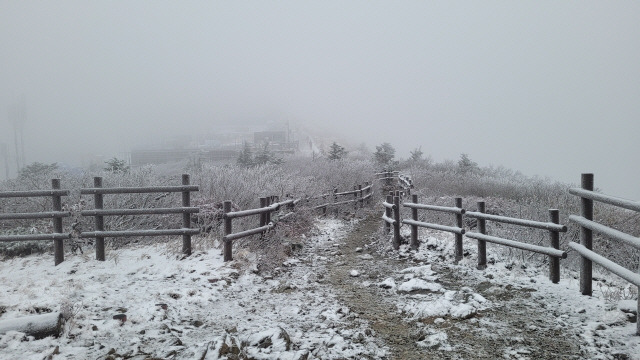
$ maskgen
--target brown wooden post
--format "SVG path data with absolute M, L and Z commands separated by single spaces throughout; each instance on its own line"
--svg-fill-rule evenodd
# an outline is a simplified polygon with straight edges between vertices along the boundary
M 191 235 L 187 234 L 183 234 L 183 240 L 182 253 L 186 255 L 191 255 L 192 250 L 191 245 Z M 190 191 L 182 191 L 182 207 L 191 207 L 190 196 Z M 183 228 L 187 229 L 191 229 L 191 217 L 189 213 L 185 212 L 182 214 L 183 222 Z M 182 185 L 190 185 L 190 178 L 189 174 L 182 174 Z
M 584 257 L 581 257 L 581 268 L 580 289 L 582 294 L 592 296 L 592 261 Z M 593 220 L 593 200 L 585 198 L 581 198 L 581 216 L 589 220 Z M 592 247 L 593 235 L 591 230 L 581 226 L 581 244 L 591 251 Z M 583 189 L 593 191 L 594 187 L 594 178 L 593 174 L 586 173 L 582 174 L 581 183 Z
M 549 279 L 554 283 L 559 283 L 560 279 L 560 259 L 557 257 L 549 256 Z M 560 249 L 559 235 L 558 231 L 549 230 L 551 246 L 555 249 Z M 550 221 L 555 224 L 559 224 L 559 209 L 549 209 Z
M 105 261 L 105 244 L 104 237 L 96 237 L 96 242 L 95 246 L 96 252 L 96 260 L 101 261 Z M 101 215 L 96 215 L 94 219 L 95 231 L 104 231 L 104 217 Z M 97 192 L 94 196 L 94 208 L 98 210 L 103 208 L 103 194 Z M 102 177 L 94 177 L 94 188 L 102 188 Z
M 369 195 L 371 191 L 371 187 L 369 187 L 369 182 L 365 182 L 365 187 L 367 188 L 366 193 L 367 197 Z M 371 199 L 369 196 L 366 201 L 367 206 L 369 206 L 371 201 Z
M 361 209 L 362 208 L 364 207 L 364 201 L 363 196 L 362 185 L 360 184 L 359 183 L 358 188 L 359 199 L 358 201 Z
M 338 197 L 336 194 L 338 190 L 336 189 L 338 188 L 334 188 L 333 191 L 333 202 L 335 205 L 336 201 L 337 203 Z M 333 208 L 334 212 L 334 216 L 336 216 L 336 218 L 339 214 L 339 211 L 338 206 L 334 205 Z
M 418 226 L 416 225 L 411 225 L 411 249 L 418 249 L 419 245 L 418 238 Z M 412 208 L 411 210 L 412 216 L 412 220 L 417 221 L 418 221 L 418 209 L 416 208 Z M 416 204 L 418 203 L 418 196 L 416 195 L 412 195 L 412 202 Z
M 271 221 L 271 212 L 266 212 L 265 215 L 265 225 L 269 224 Z M 274 197 L 270 196 L 268 197 L 267 198 L 267 206 L 270 206 L 273 202 L 273 198 Z
M 394 218 L 395 222 L 394 225 L 394 229 L 393 246 L 395 250 L 398 250 L 400 245 L 400 209 L 400 197 L 396 195 L 393 199 L 393 202 L 395 206 L 394 214 Z
M 355 185 L 353 186 L 354 196 L 353 202 L 354 204 L 354 209 L 357 210 L 358 208 L 358 199 L 357 186 Z
M 482 270 L 486 269 L 487 265 L 486 246 L 486 241 L 478 240 L 478 264 L 477 269 Z M 487 234 L 486 227 L 486 219 L 477 219 L 477 224 L 478 232 L 482 234 Z M 484 200 L 477 202 L 478 212 L 485 213 L 486 209 Z
M 54 242 L 54 260 L 56 266 L 64 261 L 64 243 L 62 239 L 55 239 Z M 62 211 L 62 203 L 60 195 L 52 195 L 52 203 L 53 211 Z M 54 233 L 62 234 L 63 229 L 62 218 L 60 217 L 54 217 L 53 220 L 54 229 Z M 52 189 L 57 190 L 61 189 L 60 179 L 52 179 Z
M 462 234 L 455 234 L 455 261 L 458 262 L 463 258 L 463 238 Z M 462 229 L 463 223 L 463 214 L 456 214 L 456 226 Z M 458 197 L 455 200 L 455 206 L 458 208 L 462 208 L 462 198 Z
M 232 240 L 224 239 L 223 242 L 223 257 L 225 262 L 233 260 L 232 255 Z M 232 234 L 232 219 L 224 216 L 224 236 Z M 231 201 L 223 201 L 223 211 L 225 215 L 231 211 Z
M 390 234 L 391 224 L 384 220 L 384 224 L 385 234 Z M 392 209 L 385 207 L 385 213 L 386 217 L 390 219 L 393 217 L 392 213 Z M 393 196 L 391 195 L 387 195 L 386 199 L 386 203 L 393 204 Z
M 259 216 L 259 226 L 262 227 L 262 226 L 266 225 L 266 217 L 264 213 L 261 213 Z M 265 208 L 267 205 L 267 199 L 264 197 L 260 197 L 259 200 L 260 208 Z

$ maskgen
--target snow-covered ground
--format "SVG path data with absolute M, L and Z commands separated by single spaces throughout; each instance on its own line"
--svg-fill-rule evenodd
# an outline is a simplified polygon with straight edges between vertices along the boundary
M 260 274 L 252 270 L 253 256 L 245 251 L 235 251 L 236 261 L 225 264 L 218 249 L 195 253 L 184 259 L 174 253 L 173 247 L 162 245 L 112 250 L 107 262 L 97 262 L 91 254 L 71 256 L 55 268 L 51 255 L 37 255 L 0 262 L 0 321 L 38 313 L 62 311 L 67 318 L 61 338 L 34 339 L 13 331 L 0 336 L 0 359 L 102 359 L 106 358 L 219 359 L 236 358 L 233 354 L 258 359 L 385 359 L 393 356 L 393 350 L 381 339 L 368 321 L 342 301 L 323 272 L 328 266 L 349 266 L 334 259 L 343 253 L 342 242 L 352 225 L 339 220 L 326 219 L 317 221 L 317 228 L 304 241 L 304 250 L 296 253 L 274 273 Z M 525 339 L 544 332 L 565 333 L 582 343 L 576 358 L 611 359 L 640 359 L 640 336 L 634 336 L 635 325 L 628 320 L 629 314 L 597 297 L 580 296 L 575 275 L 563 273 L 561 284 L 550 284 L 544 271 L 536 267 L 510 266 L 510 262 L 498 260 L 484 271 L 475 270 L 473 255 L 455 265 L 451 260 L 453 242 L 447 234 L 425 231 L 420 234 L 424 241 L 417 253 L 404 248 L 388 255 L 402 260 L 397 271 L 382 277 L 372 271 L 376 264 L 371 255 L 374 248 L 353 250 L 362 265 L 347 272 L 345 282 L 380 293 L 380 297 L 394 304 L 399 315 L 419 328 L 418 344 L 422 349 L 452 352 L 465 345 L 451 339 L 453 327 L 473 333 L 483 329 L 491 336 L 513 337 L 513 345 L 498 352 L 495 357 L 510 359 L 535 359 L 535 345 Z M 499 310 L 509 302 L 500 302 L 501 296 L 523 296 L 517 300 L 525 307 L 540 307 L 554 315 L 553 326 L 532 321 L 515 329 L 508 319 L 482 317 L 483 313 Z M 444 272 L 460 274 L 461 279 L 454 287 Z M 634 308 L 636 301 L 625 301 L 619 306 Z M 464 247 L 473 253 L 473 243 L 466 243 Z
M 64 310 L 70 315 L 61 337 L 36 340 L 15 332 L 10 332 L 0 337 L 0 359 L 41 359 L 50 354 L 58 354 L 51 358 L 97 359 L 105 357 L 143 359 L 148 357 L 190 359 L 217 359 L 241 353 L 256 359 L 312 359 L 357 358 L 361 356 L 382 357 L 386 349 L 377 345 L 369 329 L 350 314 L 349 310 L 336 301 L 330 289 L 310 279 L 313 274 L 308 272 L 293 259 L 282 265 L 291 268 L 274 277 L 257 275 L 239 265 L 251 260 L 237 250 L 237 261 L 225 264 L 218 249 L 196 253 L 185 259 L 170 254 L 165 244 L 152 247 L 128 248 L 110 252 L 110 261 L 100 262 L 92 259 L 92 254 L 68 257 L 62 264 L 54 268 L 50 254 L 0 261 L 0 305 L 4 309 L 0 321 L 40 312 Z M 324 221 L 314 237 L 308 239 L 308 244 L 338 239 L 346 227 L 338 221 Z M 126 314 L 126 321 L 112 318 L 119 314 Z

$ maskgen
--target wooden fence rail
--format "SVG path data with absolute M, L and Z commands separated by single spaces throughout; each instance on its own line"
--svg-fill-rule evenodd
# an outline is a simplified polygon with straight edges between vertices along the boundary
M 478 241 L 478 269 L 485 269 L 487 265 L 486 254 L 486 243 L 488 242 L 542 254 L 549 256 L 549 280 L 557 284 L 560 279 L 560 259 L 567 258 L 567 252 L 560 249 L 560 233 L 567 232 L 567 226 L 559 224 L 559 209 L 549 209 L 549 222 L 544 222 L 486 214 L 484 201 L 477 202 L 478 211 L 469 212 L 462 208 L 462 198 L 455 198 L 456 207 L 445 207 L 418 203 L 417 196 L 413 194 L 411 202 L 406 202 L 401 205 L 412 209 L 412 219 L 403 219 L 401 223 L 411 225 L 411 248 L 418 248 L 417 227 L 424 227 L 456 234 L 456 261 L 462 258 L 462 235 Z M 640 202 L 593 192 L 593 174 L 582 174 L 582 188 L 569 188 L 568 193 L 581 197 L 581 215 L 570 215 L 569 220 L 581 227 L 581 243 L 569 242 L 568 247 L 576 251 L 581 257 L 580 291 L 585 295 L 592 296 L 592 263 L 595 263 L 638 287 L 638 293 L 640 293 L 640 275 L 596 253 L 592 249 L 594 232 L 624 243 L 640 250 L 640 237 L 636 237 L 593 221 L 593 202 L 596 201 L 640 213 Z M 486 229 L 486 220 L 549 231 L 550 246 L 540 246 L 488 235 Z M 397 193 L 395 197 L 388 196 L 386 202 L 382 202 L 385 212 L 383 217 L 385 233 L 389 233 L 390 226 L 394 226 L 393 248 L 397 249 L 399 242 L 399 223 L 396 219 L 400 211 Z M 426 223 L 418 221 L 417 209 L 456 213 L 457 227 Z M 466 232 L 462 227 L 462 215 L 477 220 L 478 232 Z M 640 320 L 635 333 L 640 334 Z M 640 310 L 640 296 L 638 296 L 638 307 Z
M 370 204 L 373 193 L 373 186 L 369 182 L 365 182 L 364 187 L 361 185 L 354 186 L 353 190 L 338 192 L 337 189 L 333 189 L 328 193 L 315 197 L 315 199 L 324 199 L 328 198 L 332 201 L 314 206 L 313 209 L 318 209 L 322 210 L 323 215 L 326 215 L 328 209 L 332 208 L 338 211 L 338 207 L 344 205 L 353 204 L 356 209 L 359 207 L 363 207 L 365 203 Z M 338 196 L 353 196 L 353 199 L 338 201 Z
M 271 219 L 271 214 L 285 207 L 291 209 L 287 214 L 280 216 L 280 220 L 284 219 L 292 215 L 296 204 L 303 199 L 291 199 L 280 202 L 273 202 L 278 200 L 277 197 L 264 197 L 260 199 L 260 208 L 231 212 L 231 201 L 223 201 L 224 223 L 223 250 L 223 256 L 225 262 L 233 260 L 232 248 L 233 240 L 239 239 L 253 235 L 259 234 L 263 234 L 268 231 L 274 229 L 276 225 Z M 259 227 L 235 233 L 233 233 L 232 219 L 237 218 L 259 215 Z
M 60 179 L 51 179 L 52 189 L 48 190 L 18 191 L 12 191 L 0 192 L 0 198 L 31 197 L 51 197 L 52 201 L 52 211 L 48 212 L 15 213 L 3 214 L 0 215 L 0 220 L 32 219 L 53 218 L 53 233 L 47 234 L 12 235 L 4 236 L 0 236 L 0 242 L 27 241 L 39 241 L 54 240 L 54 261 L 56 266 L 64 261 L 64 247 L 63 243 L 64 239 L 70 238 L 70 234 L 63 234 L 62 218 L 71 216 L 70 212 L 66 212 L 62 211 L 62 196 L 69 196 L 70 191 L 61 189 Z
M 640 274 L 635 273 L 596 253 L 592 250 L 593 240 L 593 231 L 615 240 L 623 242 L 635 248 L 640 250 L 640 238 L 635 237 L 593 221 L 594 200 L 600 202 L 630 210 L 640 212 L 640 202 L 628 200 L 594 192 L 594 175 L 586 173 L 581 175 L 581 188 L 570 188 L 568 193 L 581 197 L 581 216 L 571 215 L 569 220 L 579 225 L 581 230 L 581 244 L 571 242 L 567 244 L 581 256 L 580 292 L 584 295 L 592 296 L 592 263 L 595 263 L 626 280 L 632 284 L 638 287 L 638 310 L 640 310 Z M 637 322 L 636 334 L 640 335 L 640 318 Z
M 94 231 L 83 232 L 79 233 L 79 238 L 95 238 L 96 260 L 105 261 L 105 246 L 104 239 L 111 237 L 167 236 L 174 235 L 182 235 L 183 240 L 182 253 L 186 255 L 191 255 L 191 236 L 199 234 L 200 230 L 191 227 L 191 214 L 199 212 L 199 208 L 190 206 L 191 192 L 199 190 L 198 186 L 190 185 L 190 178 L 188 174 L 182 174 L 182 185 L 176 186 L 125 187 L 115 188 L 108 188 L 102 187 L 102 177 L 94 177 L 94 188 L 81 188 L 80 195 L 94 195 L 94 209 L 81 211 L 81 216 L 94 216 Z M 182 193 L 182 207 L 166 208 L 115 209 L 103 209 L 103 195 L 108 194 L 132 194 L 148 193 Z M 182 228 L 176 229 L 118 230 L 104 231 L 104 216 L 146 215 L 161 214 L 182 214 Z
M 467 212 L 464 216 L 477 219 L 478 227 L 478 232 L 471 232 L 465 233 L 466 237 L 478 240 L 478 269 L 485 269 L 487 265 L 486 258 L 486 242 L 489 242 L 501 245 L 538 253 L 548 255 L 550 264 L 549 273 L 550 280 L 554 283 L 558 283 L 560 279 L 560 267 L 559 258 L 563 259 L 567 257 L 567 252 L 559 250 L 559 232 L 567 232 L 567 226 L 559 224 L 559 211 L 556 209 L 549 209 L 550 218 L 551 222 L 540 222 L 523 219 L 492 215 L 485 213 L 485 201 L 477 202 L 478 212 Z M 541 229 L 549 231 L 551 247 L 546 247 L 529 244 L 509 239 L 505 239 L 487 235 L 486 228 L 486 220 L 521 226 L 531 228 Z

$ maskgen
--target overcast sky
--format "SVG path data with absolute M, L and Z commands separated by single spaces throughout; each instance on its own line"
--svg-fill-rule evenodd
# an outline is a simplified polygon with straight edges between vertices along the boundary
M 250 118 L 280 118 L 303 123 L 316 123 L 371 146 L 390 141 L 403 157 L 419 146 L 435 160 L 456 159 L 464 152 L 481 165 L 503 165 L 530 175 L 546 176 L 563 181 L 579 182 L 581 172 L 595 172 L 595 184 L 611 194 L 640 200 L 640 1 L 265 1 L 37 1 L 0 1 L 0 109 L 6 109 L 24 93 L 28 110 L 25 137 L 27 162 L 77 162 L 83 153 L 117 156 L 135 144 L 171 134 L 213 131 L 216 124 Z M 12 131 L 5 111 L 0 112 L 0 140 L 12 145 Z

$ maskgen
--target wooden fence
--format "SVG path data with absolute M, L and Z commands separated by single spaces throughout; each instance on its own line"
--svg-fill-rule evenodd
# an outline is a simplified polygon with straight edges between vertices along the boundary
M 62 211 L 62 196 L 69 196 L 70 191 L 61 189 L 60 186 L 60 179 L 52 179 L 52 190 L 10 191 L 0 192 L 0 198 L 7 198 L 44 197 L 51 197 L 52 201 L 52 211 L 46 212 L 12 213 L 4 213 L 0 214 L 0 220 L 33 219 L 40 219 L 53 218 L 53 233 L 45 234 L 14 235 L 0 236 L 0 242 L 29 241 L 54 241 L 54 256 L 55 266 L 64 261 L 64 255 L 63 240 L 71 237 L 69 233 L 63 233 L 62 218 L 69 217 L 72 213 Z
M 190 206 L 190 193 L 198 190 L 198 186 L 189 184 L 189 174 L 182 174 L 182 186 L 125 187 L 106 188 L 102 187 L 102 177 L 94 177 L 94 188 L 80 188 L 80 195 L 94 195 L 94 209 L 81 211 L 81 216 L 85 217 L 89 216 L 94 217 L 94 231 L 78 233 L 78 238 L 95 238 L 96 260 L 105 261 L 105 252 L 104 239 L 111 237 L 129 237 L 182 235 L 183 241 L 182 252 L 187 255 L 191 254 L 191 236 L 199 234 L 200 230 L 191 227 L 191 221 L 190 214 L 199 212 L 199 208 Z M 0 236 L 0 242 L 54 240 L 54 260 L 56 266 L 64 261 L 64 240 L 72 238 L 70 232 L 64 233 L 62 218 L 71 216 L 71 212 L 62 210 L 61 196 L 69 196 L 70 190 L 60 190 L 60 179 L 52 179 L 52 190 L 16 191 L 0 192 L 0 198 L 19 197 L 52 197 L 52 211 L 48 212 L 16 213 L 6 213 L 0 214 L 0 220 L 23 219 L 36 219 L 53 218 L 53 233 L 47 234 L 14 235 Z M 182 207 L 163 208 L 103 209 L 103 196 L 109 194 L 156 193 L 178 193 L 182 193 Z M 104 230 L 104 216 L 149 215 L 160 215 L 173 214 L 182 214 L 182 228 L 177 229 Z
M 370 204 L 373 193 L 373 186 L 365 181 L 364 186 L 360 185 L 354 186 L 353 190 L 340 192 L 336 189 L 334 189 L 329 192 L 313 198 L 316 199 L 328 200 L 330 201 L 315 206 L 314 209 L 322 210 L 324 216 L 326 215 L 328 209 L 332 209 L 337 210 L 341 206 L 349 204 L 353 204 L 356 209 L 364 206 L 364 203 Z M 342 201 L 340 197 L 353 197 Z
M 199 234 L 200 230 L 191 227 L 191 214 L 199 212 L 199 207 L 190 207 L 190 193 L 199 190 L 198 186 L 190 185 L 190 179 L 188 174 L 182 174 L 182 186 L 127 187 L 113 188 L 102 188 L 102 177 L 94 177 L 94 188 L 84 188 L 80 190 L 81 195 L 94 194 L 94 210 L 87 210 L 81 211 L 81 216 L 94 216 L 94 231 L 80 233 L 80 238 L 95 238 L 96 260 L 105 261 L 105 252 L 104 239 L 108 237 L 128 237 L 182 235 L 183 241 L 182 252 L 186 255 L 191 255 L 191 236 Z M 182 207 L 160 208 L 116 209 L 103 209 L 103 196 L 107 194 L 133 194 L 147 193 L 182 193 Z M 182 229 L 154 229 L 132 230 L 114 230 L 104 231 L 104 216 L 149 215 L 166 215 L 169 214 L 182 214 Z
M 484 270 L 487 265 L 486 242 L 542 254 L 549 256 L 549 278 L 551 282 L 558 283 L 560 279 L 560 259 L 567 258 L 567 252 L 560 249 L 560 233 L 567 232 L 567 226 L 559 223 L 559 209 L 549 209 L 549 222 L 544 222 L 487 214 L 485 212 L 486 203 L 482 201 L 477 203 L 478 211 L 470 212 L 462 208 L 462 198 L 455 198 L 455 207 L 447 207 L 424 204 L 419 204 L 417 195 L 413 195 L 411 202 L 401 203 L 400 190 L 388 196 L 382 204 L 385 211 L 382 216 L 384 232 L 389 235 L 391 226 L 395 227 L 392 242 L 394 249 L 398 249 L 401 241 L 400 234 L 400 224 L 411 225 L 411 234 L 410 247 L 417 250 L 419 243 L 417 235 L 418 226 L 456 234 L 455 245 L 455 261 L 462 259 L 463 250 L 462 235 L 478 241 L 478 269 Z M 570 215 L 568 220 L 581 226 L 581 244 L 569 241 L 568 246 L 581 256 L 581 270 L 580 289 L 583 295 L 592 295 L 592 263 L 594 262 L 638 287 L 638 293 L 640 293 L 640 275 L 592 251 L 593 231 L 636 248 L 640 250 L 640 238 L 625 233 L 593 221 L 593 202 L 596 201 L 633 211 L 640 212 L 640 202 L 628 200 L 593 192 L 593 174 L 582 174 L 582 188 L 570 188 L 568 193 L 581 197 L 581 215 Z M 550 245 L 546 247 L 488 235 L 486 229 L 486 220 L 548 231 Z M 418 209 L 452 213 L 456 215 L 456 227 L 418 221 Z M 463 216 L 477 221 L 478 232 L 466 232 L 463 227 Z M 413 218 L 400 220 L 402 207 L 411 208 Z M 640 334 L 640 320 L 635 333 Z M 638 298 L 638 308 L 640 309 L 640 294 Z
M 580 225 L 581 243 L 569 242 L 568 246 L 575 250 L 581 257 L 580 290 L 582 294 L 592 296 L 592 263 L 595 263 L 638 287 L 638 308 L 640 312 L 640 275 L 592 251 L 593 239 L 593 231 L 614 240 L 620 241 L 640 250 L 640 238 L 628 234 L 593 221 L 593 213 L 594 201 L 600 202 L 640 213 L 640 202 L 628 200 L 594 192 L 594 174 L 582 174 L 581 181 L 581 188 L 569 188 L 569 193 L 580 197 L 581 205 L 581 215 L 570 215 L 569 220 Z M 637 322 L 637 334 L 640 335 L 640 317 Z
M 340 206 L 344 206 L 350 204 L 354 204 L 355 209 L 363 207 L 365 203 L 369 204 L 373 195 L 372 186 L 366 181 L 364 187 L 361 185 L 354 186 L 354 190 L 341 192 L 335 189 L 325 194 L 311 198 L 303 199 L 291 199 L 283 201 L 279 201 L 277 197 L 260 198 L 260 208 L 251 209 L 239 211 L 231 212 L 231 201 L 224 201 L 223 205 L 224 219 L 223 253 L 224 262 L 233 260 L 232 241 L 254 235 L 266 233 L 276 227 L 277 221 L 272 221 L 271 214 L 284 208 L 288 208 L 289 212 L 278 217 L 278 220 L 282 220 L 294 214 L 295 206 L 303 200 L 309 201 L 313 199 L 333 200 L 313 207 L 314 210 L 322 210 L 324 216 L 327 214 L 327 209 L 332 208 L 337 210 Z M 234 233 L 232 222 L 233 218 L 240 218 L 257 215 L 260 215 L 258 227 Z M 354 197 L 350 199 L 338 201 L 340 196 L 349 197 Z

